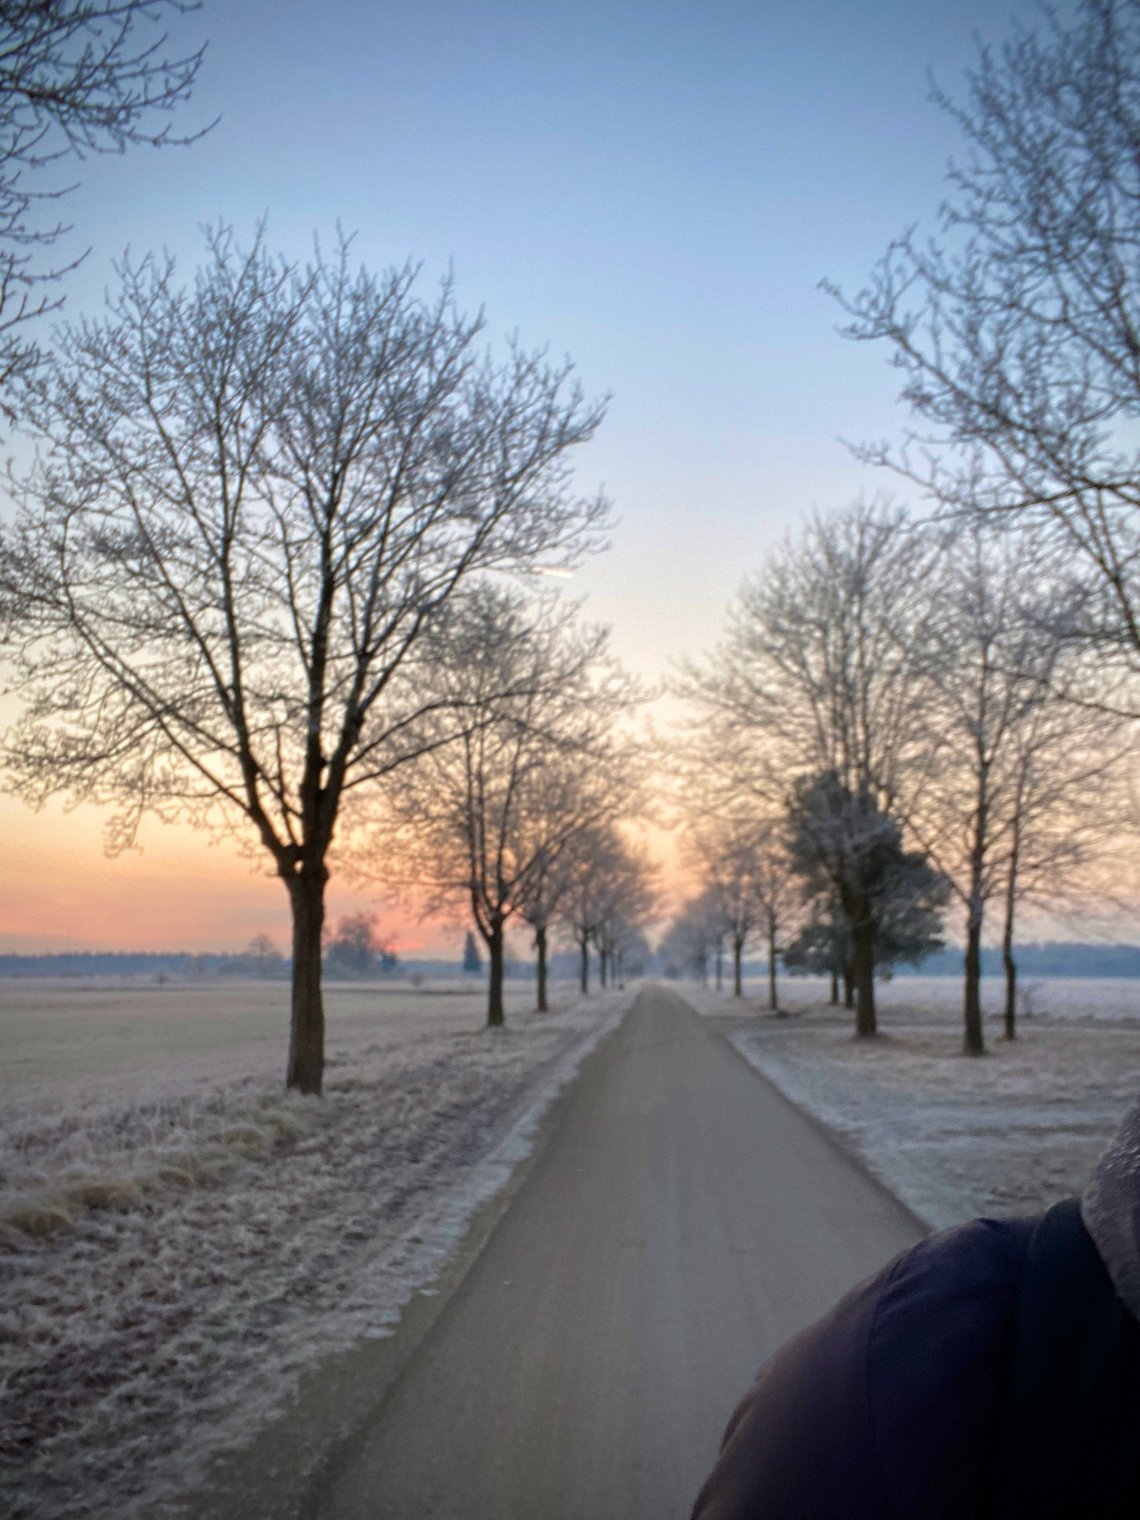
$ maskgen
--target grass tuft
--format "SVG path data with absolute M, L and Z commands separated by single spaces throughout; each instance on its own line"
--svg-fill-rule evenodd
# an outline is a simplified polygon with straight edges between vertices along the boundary
M 134 1179 L 121 1177 L 90 1175 L 67 1181 L 64 1191 L 67 1202 L 82 1208 L 125 1212 L 140 1205 L 143 1199 L 142 1189 Z
M 49 1239 L 74 1225 L 76 1216 L 65 1207 L 62 1201 L 54 1197 L 17 1196 L 6 1200 L 0 1213 L 0 1224 L 35 1239 Z

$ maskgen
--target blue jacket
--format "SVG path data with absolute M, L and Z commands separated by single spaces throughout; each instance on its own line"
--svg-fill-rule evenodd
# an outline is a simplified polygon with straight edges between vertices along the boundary
M 697 1500 L 693 1520 L 984 1520 L 990 1516 L 1106 1520 L 1140 1517 L 1140 1326 L 1121 1302 L 1072 1201 L 1034 1220 L 975 1221 L 920 1243 L 848 1295 L 827 1316 L 791 1340 L 764 1368 L 732 1417 L 717 1464 Z

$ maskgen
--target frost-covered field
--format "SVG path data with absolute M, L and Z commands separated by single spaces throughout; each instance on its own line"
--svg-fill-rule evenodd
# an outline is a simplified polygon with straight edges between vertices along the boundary
M 681 988 L 703 1012 L 725 1018 L 725 1029 L 743 1055 L 794 1100 L 824 1122 L 924 1219 L 938 1228 L 978 1214 L 1031 1212 L 1082 1188 L 1095 1159 L 1140 1089 L 1140 982 L 1059 979 L 1030 983 L 1022 1002 L 1019 1038 L 1011 1044 L 1001 1039 L 999 980 L 986 978 L 983 989 L 989 1056 L 977 1061 L 961 1057 L 961 983 L 955 979 L 899 978 L 877 989 L 881 1037 L 870 1043 L 852 1038 L 852 1015 L 826 1007 L 823 982 L 788 978 L 781 985 L 781 1003 L 792 1016 L 777 1020 L 767 1014 L 765 989 L 749 983 L 743 1005 L 713 993 Z
M 528 990 L 509 991 L 506 1030 L 485 1031 L 482 995 L 346 986 L 329 990 L 326 1097 L 304 1098 L 282 1092 L 288 993 L 282 984 L 88 986 L 0 983 L 0 1462 L 0 1511 L 7 1517 L 155 1517 L 175 1512 L 174 1497 L 193 1488 L 210 1456 L 256 1431 L 308 1366 L 333 1351 L 388 1332 L 411 1293 L 435 1276 L 480 1203 L 505 1183 L 546 1107 L 586 1054 L 616 1023 L 631 995 L 556 996 L 551 1016 L 528 1014 Z

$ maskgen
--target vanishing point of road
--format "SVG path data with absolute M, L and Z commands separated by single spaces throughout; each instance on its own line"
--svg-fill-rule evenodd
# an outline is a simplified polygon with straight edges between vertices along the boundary
M 640 993 L 618 1032 L 591 1058 L 561 1111 L 560 1122 L 476 1260 L 383 1401 L 308 1498 L 306 1514 L 316 1520 L 684 1520 L 715 1456 L 727 1416 L 762 1360 L 781 1342 L 921 1233 L 917 1221 L 742 1060 L 673 992 L 651 986 Z

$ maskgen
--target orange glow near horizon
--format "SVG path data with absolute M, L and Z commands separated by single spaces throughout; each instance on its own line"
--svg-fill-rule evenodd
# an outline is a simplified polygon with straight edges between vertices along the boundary
M 243 857 L 236 840 L 217 843 L 188 827 L 145 821 L 140 837 L 141 848 L 110 859 L 103 851 L 101 814 L 91 806 L 68 811 L 55 800 L 36 813 L 14 797 L 0 796 L 0 816 L 7 868 L 0 879 L 0 953 L 41 954 L 73 951 L 176 952 L 240 952 L 256 934 L 267 933 L 284 953 L 289 950 L 290 913 L 284 888 L 260 860 Z M 411 907 L 384 900 L 380 893 L 355 887 L 334 873 L 328 889 L 327 915 L 330 925 L 349 913 L 373 912 L 400 956 L 458 957 L 467 925 L 459 917 L 424 920 Z M 656 835 L 650 842 L 653 855 L 662 859 L 665 879 L 672 887 L 669 837 Z M 526 954 L 530 936 L 516 934 L 518 953 Z
M 95 809 L 82 807 L 70 812 L 51 802 L 38 814 L 11 797 L 0 798 L 0 823 L 6 843 L 7 869 L 0 880 L 0 951 L 13 954 L 64 951 L 152 951 L 235 952 L 244 949 L 256 934 L 267 933 L 284 952 L 288 949 L 290 916 L 284 886 L 258 862 L 240 855 L 236 841 L 216 843 L 189 828 L 146 821 L 141 834 L 141 849 L 109 859 L 102 850 L 102 819 Z M 457 943 L 455 926 L 424 924 L 405 911 L 333 879 L 327 896 L 330 923 L 347 913 L 374 911 L 401 953 L 450 954 Z

